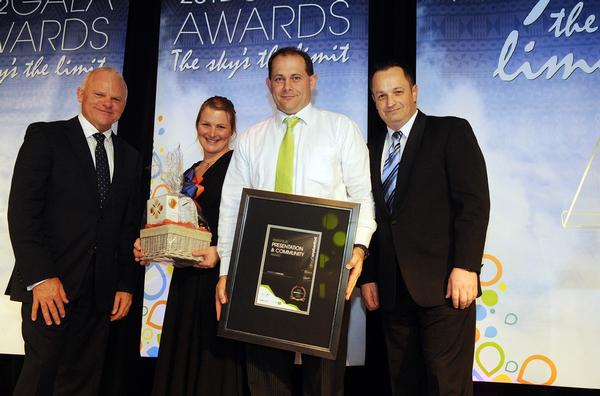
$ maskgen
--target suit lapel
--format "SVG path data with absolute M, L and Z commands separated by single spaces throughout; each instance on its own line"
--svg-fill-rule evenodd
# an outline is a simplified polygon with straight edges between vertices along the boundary
M 384 193 L 381 178 L 381 164 L 384 144 L 386 136 L 387 130 L 384 130 L 384 133 L 380 134 L 374 142 L 372 146 L 371 155 L 370 159 L 371 165 L 372 190 L 375 202 L 382 203 L 380 206 L 389 214 L 387 206 L 385 203 Z
M 114 164 L 113 175 L 110 188 L 109 193 L 104 204 L 104 207 L 108 205 L 114 195 L 114 192 L 117 188 L 122 179 L 122 172 L 124 168 L 124 164 L 125 158 L 122 147 L 120 144 L 119 138 L 112 132 L 112 140 L 114 156 Z
M 421 144 L 425 129 L 426 121 L 426 115 L 419 111 L 411 130 L 403 152 L 400 164 L 396 185 L 394 206 L 395 208 L 395 213 L 398 213 L 403 204 L 409 179 L 413 165 Z
M 76 157 L 81 166 L 83 182 L 83 187 L 89 191 L 96 191 L 96 198 L 99 199 L 97 191 L 97 181 L 94 164 L 91 155 L 89 147 L 82 128 L 77 117 L 74 117 L 67 122 L 68 127 L 65 131 L 66 136 L 73 149 L 74 156 Z

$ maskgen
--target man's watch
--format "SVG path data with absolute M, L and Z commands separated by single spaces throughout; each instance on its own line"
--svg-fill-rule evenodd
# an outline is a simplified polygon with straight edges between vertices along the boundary
M 354 248 L 358 248 L 362 250 L 364 254 L 364 259 L 366 259 L 369 255 L 369 251 L 367 247 L 365 245 L 361 244 L 354 244 L 353 246 Z

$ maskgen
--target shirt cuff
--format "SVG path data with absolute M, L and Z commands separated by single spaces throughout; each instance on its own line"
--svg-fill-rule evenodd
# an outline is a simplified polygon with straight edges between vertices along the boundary
M 48 280 L 49 278 L 42 280 L 31 285 L 27 287 L 27 291 L 32 291 L 33 289 L 34 288 L 40 284 Z
M 228 275 L 228 273 L 230 262 L 230 257 L 223 255 L 224 256 L 220 258 L 219 269 L 219 276 L 221 276 Z M 218 253 L 221 254 L 221 252 Z
M 358 244 L 363 245 L 368 248 L 369 247 L 373 231 L 369 229 L 363 228 L 359 226 L 357 230 L 355 239 L 354 244 Z

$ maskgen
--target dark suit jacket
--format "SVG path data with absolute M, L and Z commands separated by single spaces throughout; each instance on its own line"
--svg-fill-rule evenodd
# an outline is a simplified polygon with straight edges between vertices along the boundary
M 479 273 L 481 265 L 489 214 L 489 195 L 485 162 L 471 127 L 466 120 L 453 117 L 439 117 L 427 116 L 419 111 L 409 135 L 401 160 L 397 181 L 394 208 L 391 214 L 385 204 L 381 180 L 381 161 L 385 135 L 385 130 L 369 144 L 373 193 L 376 206 L 376 217 L 378 228 L 371 245 L 372 254 L 367 261 L 361 283 L 377 281 L 379 289 L 380 306 L 384 310 L 393 310 L 398 279 L 396 270 L 398 266 L 411 297 L 420 306 L 436 306 L 444 303 L 448 277 L 454 267 L 464 268 Z
M 26 290 L 27 286 L 51 277 L 58 277 L 62 282 L 68 297 L 71 301 L 77 298 L 84 277 L 90 265 L 94 265 L 94 287 L 98 309 L 111 310 L 116 290 L 132 292 L 135 284 L 136 266 L 132 256 L 132 244 L 139 227 L 139 180 L 141 172 L 138 153 L 127 143 L 113 134 L 114 156 L 114 171 L 109 195 L 101 209 L 94 164 L 80 122 L 76 117 L 66 121 L 31 124 L 28 128 L 15 165 L 8 205 L 8 220 L 10 236 L 15 256 L 15 265 L 8 288 L 12 301 L 32 302 L 32 292 Z

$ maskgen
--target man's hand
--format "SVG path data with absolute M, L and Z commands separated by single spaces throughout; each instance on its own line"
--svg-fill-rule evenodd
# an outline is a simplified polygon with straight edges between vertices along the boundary
M 372 282 L 361 285 L 361 291 L 363 302 L 367 309 L 371 311 L 378 309 L 379 307 L 378 288 L 376 282 Z
M 65 305 L 69 302 L 65 291 L 61 282 L 58 277 L 48 278 L 48 279 L 37 285 L 32 289 L 33 298 L 31 316 L 31 320 L 36 322 L 38 309 L 40 307 L 45 323 L 49 326 L 53 324 L 59 325 L 61 322 L 61 318 L 65 317 Z
M 132 303 L 132 294 L 127 292 L 121 291 L 116 291 L 112 312 L 111 310 L 110 322 L 114 321 L 119 320 L 123 318 L 127 315 Z
M 464 269 L 455 267 L 452 271 L 448 279 L 447 292 L 445 298 L 452 298 L 454 308 L 464 309 L 470 306 L 470 304 L 477 298 L 477 275 L 475 272 L 471 272 Z
M 221 315 L 222 305 L 228 303 L 228 299 L 226 289 L 227 279 L 227 275 L 220 276 L 220 277 L 216 286 L 215 295 L 215 299 L 216 317 L 219 322 Z
M 349 300 L 356 285 L 358 279 L 362 271 L 363 263 L 365 258 L 365 254 L 363 250 L 358 247 L 354 247 L 352 251 L 352 256 L 346 265 L 346 268 L 350 270 L 345 296 L 346 300 Z
M 219 262 L 219 257 L 217 251 L 216 246 L 211 246 L 192 252 L 192 256 L 198 257 L 198 262 L 193 267 L 207 269 L 216 267 L 214 266 Z
M 143 260 L 143 254 L 141 250 L 141 242 L 140 238 L 137 238 L 134 243 L 133 248 L 133 253 L 135 261 L 144 266 L 148 264 L 148 261 Z

